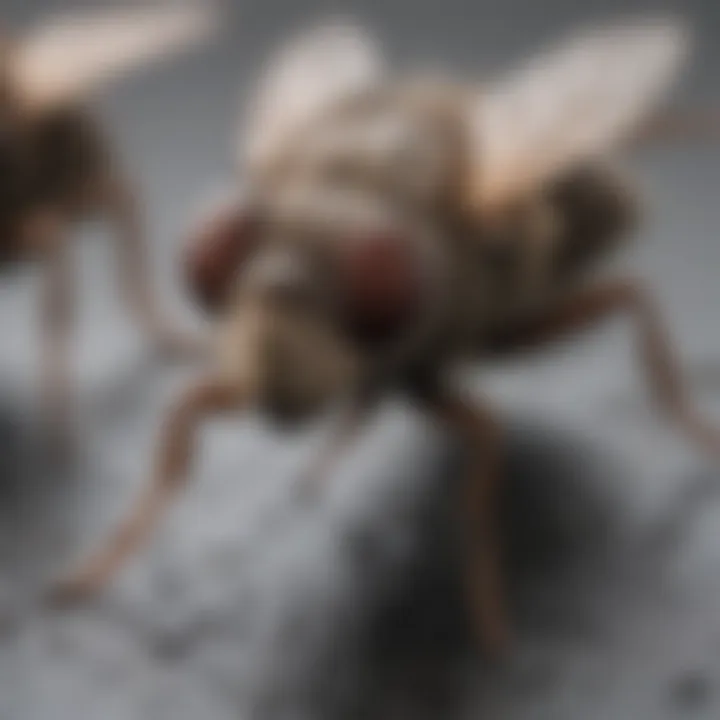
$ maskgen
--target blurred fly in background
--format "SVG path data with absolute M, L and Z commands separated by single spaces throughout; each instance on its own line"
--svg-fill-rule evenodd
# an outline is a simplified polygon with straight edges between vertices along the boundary
M 201 344 L 166 315 L 156 298 L 147 261 L 141 208 L 131 180 L 125 175 L 113 149 L 87 104 L 93 92 L 122 77 L 208 41 L 217 27 L 216 17 L 211 5 L 192 4 L 164 5 L 130 8 L 108 8 L 71 12 L 51 18 L 25 33 L 3 36 L 0 45 L 0 260 L 7 269 L 20 262 L 38 262 L 44 266 L 44 296 L 42 302 L 44 397 L 55 432 L 65 433 L 68 422 L 67 408 L 71 381 L 68 360 L 72 315 L 73 277 L 68 245 L 73 226 L 80 221 L 98 216 L 108 221 L 118 237 L 120 278 L 124 299 L 135 321 L 161 350 L 175 352 L 197 352 Z
M 109 543 L 54 588 L 56 599 L 76 599 L 100 589 L 152 530 L 163 508 L 188 476 L 197 426 L 206 416 L 255 408 L 283 425 L 296 425 L 337 404 L 342 414 L 327 449 L 303 481 L 303 488 L 317 490 L 380 397 L 399 389 L 469 442 L 470 460 L 457 502 L 457 521 L 464 529 L 463 563 L 469 605 L 481 643 L 491 652 L 502 652 L 511 640 L 498 538 L 496 495 L 501 475 L 502 433 L 487 403 L 465 397 L 455 386 L 453 372 L 463 363 L 519 353 L 587 328 L 618 312 L 634 318 L 649 384 L 660 409 L 693 439 L 716 452 L 720 434 L 697 415 L 685 393 L 675 355 L 651 296 L 632 279 L 595 277 L 603 259 L 630 238 L 639 216 L 636 200 L 613 168 L 613 156 L 646 142 L 689 137 L 714 127 L 662 109 L 689 51 L 688 33 L 679 21 L 664 18 L 639 20 L 577 32 L 507 77 L 483 88 L 440 76 L 402 76 L 386 66 L 371 36 L 353 23 L 329 23 L 293 39 L 270 63 L 241 136 L 244 187 L 204 222 L 192 238 L 187 257 L 188 279 L 197 299 L 218 319 L 215 365 L 177 400 L 165 423 L 150 485 Z

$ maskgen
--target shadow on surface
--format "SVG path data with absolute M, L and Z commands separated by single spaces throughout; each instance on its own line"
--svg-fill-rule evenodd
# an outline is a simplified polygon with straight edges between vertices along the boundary
M 357 610 L 364 617 L 356 634 L 357 648 L 334 647 L 324 668 L 311 674 L 322 679 L 315 698 L 323 710 L 312 716 L 323 718 L 425 718 L 454 717 L 463 696 L 461 688 L 471 667 L 476 669 L 476 646 L 472 638 L 457 556 L 452 491 L 461 477 L 461 455 L 455 447 L 437 471 L 414 520 L 419 543 L 412 558 L 376 596 L 373 606 Z M 532 425 L 510 427 L 507 479 L 503 501 L 503 520 L 513 621 L 519 645 L 529 636 L 581 637 L 593 632 L 591 608 L 587 604 L 588 590 L 595 597 L 606 581 L 606 561 L 622 524 L 618 503 L 605 480 L 617 478 L 617 469 L 609 466 L 583 441 L 560 431 L 541 429 Z M 350 653 L 355 675 L 350 693 L 339 693 L 347 673 L 344 653 Z M 362 547 L 355 548 L 359 568 L 363 566 Z M 273 713 L 258 713 L 258 720 L 274 720 Z

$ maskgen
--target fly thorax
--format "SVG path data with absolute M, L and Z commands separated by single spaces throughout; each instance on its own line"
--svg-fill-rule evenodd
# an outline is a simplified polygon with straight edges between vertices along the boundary
M 452 167 L 455 163 L 450 134 L 447 127 L 437 123 L 427 109 L 411 103 L 398 91 L 337 108 L 306 130 L 286 156 L 280 174 L 301 176 L 312 182 L 345 187 L 351 186 L 374 190 L 411 203 L 434 204 L 447 193 Z

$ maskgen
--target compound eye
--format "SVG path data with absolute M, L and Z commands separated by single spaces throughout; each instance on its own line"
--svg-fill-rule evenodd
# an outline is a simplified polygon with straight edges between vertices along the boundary
M 393 231 L 375 231 L 363 236 L 353 237 L 344 244 L 339 281 L 344 295 L 344 318 L 348 332 L 356 340 L 366 343 L 381 343 L 390 341 L 403 334 L 418 318 L 424 298 L 424 275 L 420 253 L 410 240 Z
M 234 278 L 253 253 L 258 244 L 260 223 L 256 210 L 238 200 L 224 205 L 209 213 L 190 236 L 184 256 L 184 276 L 192 294 L 205 311 L 217 312 L 227 300 Z

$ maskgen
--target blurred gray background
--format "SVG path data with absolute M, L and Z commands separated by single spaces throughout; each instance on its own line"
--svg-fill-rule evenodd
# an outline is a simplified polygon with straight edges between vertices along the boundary
M 0 564 L 0 718 L 11 720 L 374 718 L 470 717 L 562 720 L 716 718 L 720 715 L 720 520 L 718 458 L 703 456 L 651 413 L 634 358 L 631 323 L 616 321 L 566 346 L 499 368 L 478 369 L 469 383 L 493 399 L 509 431 L 509 476 L 505 511 L 516 638 L 513 656 L 501 666 L 472 656 L 466 640 L 467 627 L 454 579 L 446 492 L 457 475 L 459 447 L 439 429 L 400 402 L 389 402 L 353 449 L 321 503 L 297 505 L 292 486 L 328 428 L 321 424 L 296 437 L 279 436 L 250 418 L 207 424 L 194 482 L 168 515 L 150 545 L 98 601 L 72 613 L 49 612 L 36 601 L 39 588 L 101 538 L 127 507 L 146 477 L 157 429 L 170 396 L 193 370 L 154 359 L 117 302 L 111 242 L 93 228 L 78 233 L 78 414 L 82 444 L 77 465 L 67 469 L 45 463 L 37 450 L 37 276 L 31 271 L 3 278 L 0 288 L 0 483 Z M 366 21 L 400 62 L 440 63 L 485 77 L 578 24 L 645 10 L 673 9 L 694 23 L 697 51 L 677 102 L 720 104 L 720 4 L 711 0 L 668 3 L 566 0 L 318 3 L 296 0 L 232 3 L 222 43 L 117 85 L 96 103 L 144 194 L 158 288 L 181 319 L 200 324 L 174 277 L 182 232 L 202 198 L 234 177 L 234 128 L 240 106 L 264 58 L 289 30 L 339 12 Z M 618 262 L 651 283 L 679 346 L 700 406 L 720 421 L 720 334 L 717 328 L 720 208 L 720 145 L 692 144 L 650 151 L 627 161 L 649 200 L 650 214 L 637 243 Z M 2 22 L 19 29 L 70 3 L 0 0 Z

